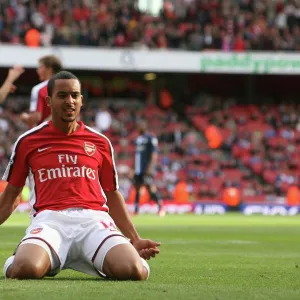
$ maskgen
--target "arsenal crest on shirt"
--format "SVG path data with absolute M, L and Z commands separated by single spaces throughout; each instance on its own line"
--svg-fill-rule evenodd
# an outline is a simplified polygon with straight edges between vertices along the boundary
M 84 149 L 86 153 L 90 156 L 94 155 L 96 151 L 96 146 L 92 143 L 88 142 L 84 142 Z

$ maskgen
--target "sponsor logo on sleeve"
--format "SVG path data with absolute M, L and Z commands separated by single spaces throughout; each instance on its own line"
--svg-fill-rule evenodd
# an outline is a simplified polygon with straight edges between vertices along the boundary
M 30 233 L 32 234 L 36 234 L 40 233 L 43 229 L 44 228 L 35 228 L 31 230 Z

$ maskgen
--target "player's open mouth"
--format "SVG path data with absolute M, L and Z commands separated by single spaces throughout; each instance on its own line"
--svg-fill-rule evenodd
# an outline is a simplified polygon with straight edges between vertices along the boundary
M 76 110 L 74 109 L 68 108 L 70 109 L 65 109 L 66 112 L 74 112 Z

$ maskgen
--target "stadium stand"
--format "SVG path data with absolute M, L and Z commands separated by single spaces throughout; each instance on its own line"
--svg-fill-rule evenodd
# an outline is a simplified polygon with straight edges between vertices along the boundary
M 165 111 L 152 104 L 143 104 L 139 101 L 105 101 L 110 110 L 102 113 L 98 104 L 90 103 L 84 108 L 82 119 L 89 125 L 103 131 L 112 141 L 116 151 L 123 194 L 129 196 L 131 184 L 131 168 L 133 164 L 133 140 L 136 135 L 135 124 L 141 118 L 148 120 L 149 126 L 159 138 L 160 148 L 160 161 L 157 177 L 160 190 L 164 199 L 172 199 L 174 190 L 178 181 L 186 182 L 191 195 L 190 199 L 210 201 L 222 199 L 225 189 L 231 187 L 239 188 L 242 201 L 264 201 L 286 196 L 292 186 L 300 186 L 300 164 L 297 160 L 300 154 L 300 106 L 294 102 L 289 103 L 283 100 L 277 105 L 242 104 L 234 99 L 215 97 L 210 94 L 211 105 L 198 107 L 193 105 L 187 107 L 185 116 L 167 108 L 178 102 L 194 103 L 191 96 L 210 85 L 212 93 L 216 86 L 210 82 L 211 75 L 177 81 L 167 78 L 170 85 L 179 86 L 171 92 L 178 94 L 182 88 L 188 90 L 176 98 L 165 102 Z M 196 51 L 222 50 L 214 53 L 237 52 L 244 51 L 248 54 L 246 62 L 237 60 L 234 53 L 224 63 L 224 70 L 218 64 L 218 56 L 204 57 L 207 53 L 199 53 L 203 62 L 200 72 L 237 72 L 246 64 L 244 72 L 266 72 L 271 75 L 274 69 L 263 69 L 273 66 L 276 70 L 292 73 L 298 69 L 297 60 L 283 59 L 282 52 L 268 61 L 262 56 L 277 51 L 298 51 L 300 47 L 300 7 L 297 1 L 199 0 L 165 0 L 161 12 L 156 16 L 140 11 L 135 0 L 114 1 L 102 0 L 37 1 L 1 1 L 0 6 L 0 43 L 23 44 L 33 47 L 40 46 L 71 46 L 75 48 L 98 47 L 127 49 L 172 49 Z M 6 103 L 0 113 L 0 169 L 3 173 L 16 137 L 26 130 L 16 114 L 26 109 L 26 101 L 21 96 Z M 88 76 L 83 81 L 83 88 L 95 96 L 106 98 L 118 95 L 119 84 L 128 86 L 132 83 L 109 82 L 109 89 L 101 75 L 92 79 Z M 246 86 L 240 77 L 228 77 L 217 82 L 223 94 L 242 89 Z M 147 98 L 148 86 L 144 81 L 141 89 L 136 86 L 120 91 L 120 97 L 126 93 L 141 100 Z M 283 86 L 297 93 L 295 81 L 286 81 L 270 88 L 275 91 L 271 97 Z M 99 118 L 105 118 L 105 127 L 99 127 Z M 206 69 L 206 61 L 212 62 L 212 69 Z M 185 81 L 192 85 L 191 92 L 185 86 Z M 270 51 L 262 54 L 247 50 Z M 171 53 L 176 51 L 155 51 L 155 53 Z M 108 74 L 106 81 L 110 81 Z
M 296 104 L 283 104 L 270 106 L 262 105 L 236 105 L 234 101 L 212 101 L 213 105 L 207 106 L 187 106 L 186 114 L 194 126 L 179 117 L 177 113 L 171 110 L 165 111 L 152 104 L 144 104 L 139 101 L 122 99 L 110 101 L 106 99 L 105 103 L 112 120 L 111 125 L 105 132 L 114 145 L 122 192 L 127 200 L 130 194 L 133 162 L 134 158 L 134 139 L 137 135 L 136 124 L 141 118 L 147 120 L 152 132 L 158 136 L 160 148 L 157 178 L 158 187 L 164 199 L 173 199 L 173 193 L 176 185 L 180 180 L 187 184 L 190 195 L 190 200 L 205 201 L 214 201 L 222 199 L 225 187 L 236 187 L 241 193 L 241 201 L 262 202 L 280 196 L 285 196 L 288 192 L 288 188 L 300 184 L 300 165 L 297 159 L 300 155 L 300 125 L 299 112 L 300 106 Z M 21 97 L 8 102 L 6 108 L 0 113 L 0 128 L 1 144 L 0 169 L 3 173 L 8 161 L 13 143 L 20 134 L 26 130 L 15 112 L 23 108 L 25 100 Z M 87 104 L 83 110 L 82 119 L 85 123 L 98 130 L 96 122 L 96 115 L 101 109 L 95 100 Z M 207 138 L 207 128 L 213 124 L 223 137 L 219 146 L 214 148 Z
M 140 11 L 136 5 L 137 1 L 80 0 L 74 1 L 1 1 L 0 8 L 0 43 L 25 44 L 29 46 L 72 45 L 99 47 L 132 47 L 145 49 L 150 48 L 166 48 L 192 50 L 194 51 L 220 49 L 226 51 L 242 51 L 249 50 L 272 51 L 280 50 L 291 51 L 298 51 L 300 47 L 300 20 L 299 15 L 300 7 L 298 1 L 269 1 L 259 0 L 255 1 L 201 0 L 165 0 L 163 8 L 158 16 L 153 16 L 148 13 Z
M 187 113 L 196 127 L 201 131 L 205 133 L 206 128 L 212 124 L 216 125 L 223 138 L 223 144 L 222 148 L 228 149 L 234 158 L 239 161 L 239 164 L 247 168 L 251 171 L 252 176 L 246 180 L 239 180 L 243 191 L 243 199 L 248 201 L 252 199 L 256 201 L 259 199 L 263 200 L 267 194 L 271 195 L 284 196 L 288 192 L 288 188 L 300 184 L 300 166 L 297 158 L 300 154 L 300 133 L 299 104 L 286 102 L 282 101 L 280 105 L 237 105 L 224 99 L 217 106 L 195 108 L 191 106 L 187 108 Z M 235 171 L 238 177 L 238 169 L 234 169 L 233 173 Z
M 187 182 L 191 193 L 194 200 L 215 200 L 220 199 L 223 187 L 230 184 L 234 184 L 239 187 L 239 180 L 242 176 L 242 172 L 233 168 L 237 167 L 235 159 L 228 160 L 225 152 L 219 149 L 211 151 L 204 137 L 194 128 L 179 118 L 177 114 L 173 111 L 166 112 L 151 104 L 144 106 L 140 104 L 135 106 L 130 107 L 129 105 L 121 107 L 122 102 L 113 107 L 112 119 L 114 120 L 112 126 L 105 134 L 109 136 L 115 148 L 119 171 L 121 172 L 122 183 L 129 188 L 128 174 L 130 178 L 130 169 L 127 167 L 133 167 L 134 151 L 133 141 L 137 134 L 135 123 L 140 119 L 146 119 L 152 132 L 158 137 L 160 147 L 159 160 L 159 164 L 157 172 L 157 183 L 163 198 L 166 199 L 172 199 L 173 192 L 177 182 L 180 180 Z M 232 182 L 228 182 L 227 178 L 231 178 Z M 125 194 L 130 193 L 127 190 Z
M 26 100 L 22 97 L 17 97 L 11 101 L 7 101 L 4 107 L 0 107 L 0 138 L 1 142 L 0 147 L 0 168 L 1 174 L 4 174 L 5 169 L 7 165 L 9 158 L 12 152 L 12 148 L 15 141 L 17 140 L 18 136 L 22 134 L 27 129 L 20 119 L 17 113 L 22 110 L 26 107 Z

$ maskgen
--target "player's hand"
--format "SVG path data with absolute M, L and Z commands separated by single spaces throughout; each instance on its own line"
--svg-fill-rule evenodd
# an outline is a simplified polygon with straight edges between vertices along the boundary
M 151 176 L 151 171 L 150 170 L 146 170 L 144 174 L 144 176 Z
M 27 122 L 29 118 L 29 114 L 25 112 L 24 112 L 20 114 L 20 119 L 24 122 L 26 123 Z
M 10 91 L 10 93 L 14 93 L 16 91 L 17 87 L 13 84 L 11 84 Z
M 160 251 L 157 247 L 161 245 L 160 244 L 159 242 L 155 242 L 149 239 L 139 239 L 137 240 L 132 242 L 133 245 L 136 249 L 141 257 L 147 260 L 148 260 L 152 257 L 154 257 L 161 252 Z
M 8 78 L 12 83 L 20 77 L 20 75 L 26 70 L 22 67 L 24 66 L 16 65 L 9 69 L 8 76 Z

